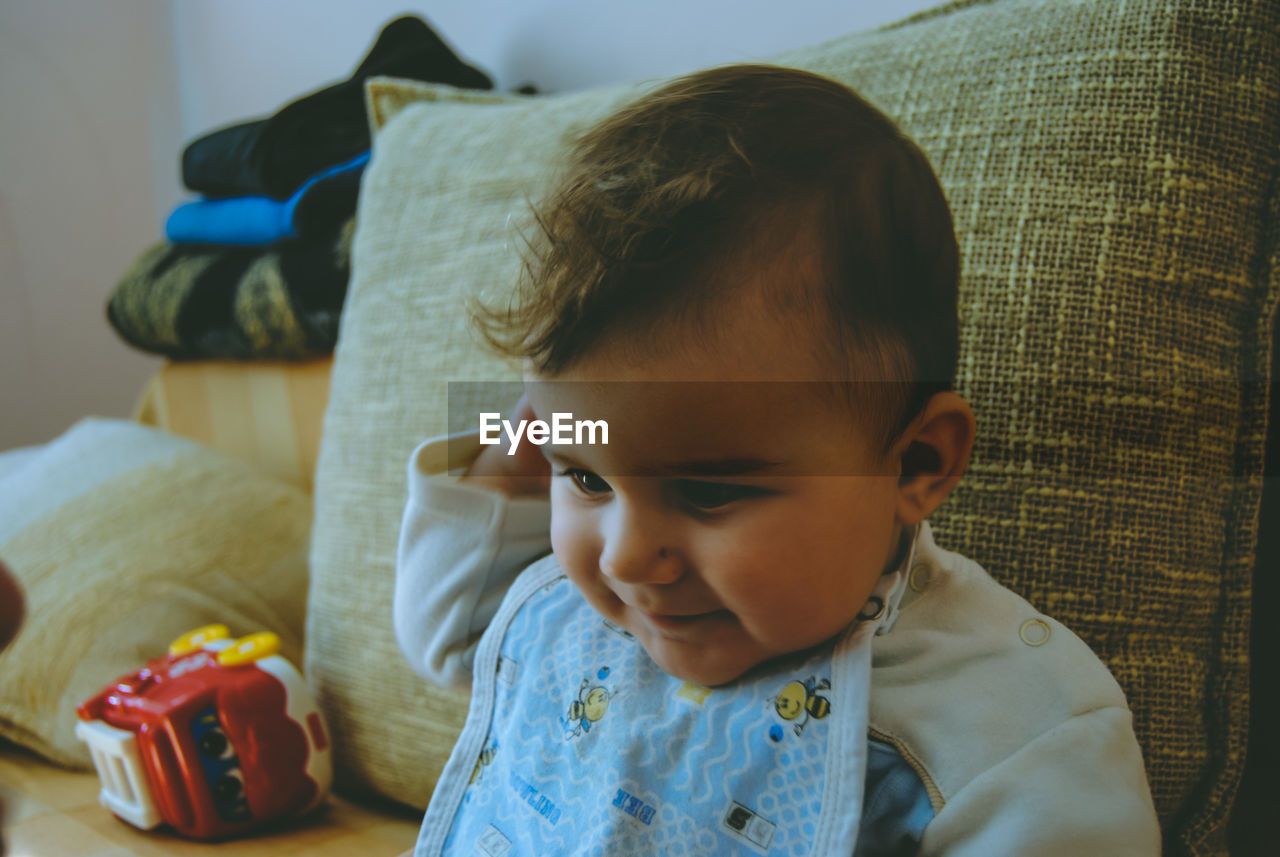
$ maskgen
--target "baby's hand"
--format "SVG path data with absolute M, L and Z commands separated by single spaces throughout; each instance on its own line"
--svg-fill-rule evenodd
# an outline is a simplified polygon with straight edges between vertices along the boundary
M 460 479 L 486 489 L 499 491 L 510 497 L 546 497 L 549 491 L 550 477 L 550 465 L 541 453 L 541 447 L 528 443 L 517 445 L 514 455 L 509 453 L 510 441 L 504 431 L 498 444 L 484 446 L 481 452 Z M 517 424 L 522 420 L 532 421 L 537 418 L 528 400 L 527 395 L 523 395 L 514 407 L 510 422 Z

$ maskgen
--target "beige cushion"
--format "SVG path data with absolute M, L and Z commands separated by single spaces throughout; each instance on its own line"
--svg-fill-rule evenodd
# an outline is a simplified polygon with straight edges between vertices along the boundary
M 1245 746 L 1249 582 L 1261 481 L 1268 321 L 1278 292 L 1265 267 L 1274 162 L 1276 8 L 1243 2 L 1208 11 L 1188 2 L 1006 2 L 949 4 L 881 31 L 857 34 L 775 59 L 850 83 L 895 117 L 932 157 L 953 206 L 964 264 L 959 389 L 974 405 L 982 429 L 968 477 L 934 521 L 939 543 L 967 555 L 1080 633 L 1112 667 L 1129 695 L 1167 835 L 1217 854 Z M 611 88 L 510 104 L 462 104 L 451 90 L 418 89 L 426 104 L 402 94 L 377 140 L 361 203 L 353 276 L 342 328 L 318 472 L 307 660 L 339 735 L 338 758 L 347 776 L 413 805 L 424 805 L 462 717 L 461 701 L 429 690 L 402 665 L 389 629 L 393 563 L 408 454 L 416 441 L 445 427 L 446 381 L 512 378 L 515 369 L 486 352 L 464 318 L 468 297 L 504 293 L 514 280 L 525 205 L 547 189 L 567 137 L 636 95 L 637 87 Z
M 306 551 L 312 514 L 307 494 L 195 443 L 125 421 L 89 419 L 40 449 L 23 450 L 14 467 L 0 466 L 0 555 L 16 574 L 27 601 L 27 619 L 13 644 L 0 655 L 0 734 L 62 764 L 89 767 L 89 754 L 73 734 L 78 704 L 120 676 L 163 654 L 172 640 L 197 627 L 221 621 L 236 635 L 271 629 L 281 635 L 283 655 L 300 664 L 307 578 Z

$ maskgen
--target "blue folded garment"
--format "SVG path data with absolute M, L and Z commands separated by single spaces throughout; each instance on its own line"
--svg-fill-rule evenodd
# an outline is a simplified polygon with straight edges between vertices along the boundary
M 361 176 L 371 154 L 367 151 L 343 163 L 320 172 L 306 181 L 287 200 L 277 200 L 267 196 L 248 196 L 219 199 L 204 199 L 180 205 L 170 215 L 165 224 L 166 239 L 174 243 L 203 243 L 260 246 L 286 239 L 304 237 L 317 230 L 323 230 L 350 217 L 355 210 Z

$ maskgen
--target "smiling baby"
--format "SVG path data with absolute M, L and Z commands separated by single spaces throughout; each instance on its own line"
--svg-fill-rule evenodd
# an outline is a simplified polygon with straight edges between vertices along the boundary
M 580 138 L 558 191 L 542 204 L 518 299 L 509 307 L 481 309 L 476 320 L 492 346 L 524 360 L 526 386 L 507 427 L 573 415 L 608 434 L 486 432 L 429 441 L 413 454 L 397 570 L 394 627 L 405 656 L 432 682 L 473 688 L 469 717 L 427 811 L 416 854 L 589 854 L 1022 855 L 1157 855 L 1160 836 L 1126 700 L 1105 667 L 1075 635 L 992 580 L 976 563 L 936 546 L 926 520 L 962 477 L 977 430 L 970 406 L 950 388 L 957 360 L 957 247 L 947 203 L 925 155 L 887 118 L 846 86 L 804 71 L 752 65 L 721 67 L 673 81 L 610 117 Z M 454 471 L 434 473 L 428 464 L 444 444 Z

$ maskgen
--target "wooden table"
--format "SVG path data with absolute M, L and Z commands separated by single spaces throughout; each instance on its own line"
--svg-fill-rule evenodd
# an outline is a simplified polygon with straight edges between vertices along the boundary
M 216 844 L 188 841 L 163 828 L 154 832 L 143 832 L 121 821 L 99 805 L 97 775 L 60 769 L 11 745 L 0 743 L 0 797 L 6 857 L 195 857 L 217 853 L 247 857 L 306 855 L 313 857 L 394 857 L 412 849 L 422 814 L 397 806 L 370 806 L 331 796 L 325 805 L 303 818 L 292 820 L 254 836 Z

